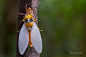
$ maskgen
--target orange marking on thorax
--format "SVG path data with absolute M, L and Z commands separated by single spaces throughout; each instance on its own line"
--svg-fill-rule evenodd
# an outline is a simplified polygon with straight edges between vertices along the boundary
M 29 41 L 30 47 L 34 47 L 33 46 L 31 42 L 31 30 L 28 30 L 29 36 Z
M 26 27 L 32 27 L 33 25 L 33 23 L 31 22 L 29 23 L 25 23 Z

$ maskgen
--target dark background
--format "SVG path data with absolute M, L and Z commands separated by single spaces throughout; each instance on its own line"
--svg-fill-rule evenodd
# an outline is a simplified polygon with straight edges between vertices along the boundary
M 86 57 L 86 45 L 85 30 L 86 8 L 86 0 L 39 0 L 38 15 L 38 22 L 39 28 L 43 30 L 43 32 L 41 32 L 43 44 L 43 52 L 41 53 L 41 57 Z M 19 2 L 18 0 L 0 0 L 0 57 L 15 57 L 16 55 L 16 43 L 17 27 L 18 10 L 18 6 Z

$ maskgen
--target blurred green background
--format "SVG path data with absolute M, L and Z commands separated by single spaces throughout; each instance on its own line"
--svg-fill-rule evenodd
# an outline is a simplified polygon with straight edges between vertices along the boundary
M 43 31 L 42 33 L 41 31 L 43 43 L 43 52 L 41 53 L 41 57 L 86 57 L 86 44 L 85 31 L 86 11 L 86 0 L 39 0 L 38 15 L 38 20 L 39 28 L 44 30 Z M 17 29 L 17 25 L 18 9 L 18 5 L 19 1 L 17 0 L 0 0 L 0 57 L 15 57 L 16 55 L 16 41 Z

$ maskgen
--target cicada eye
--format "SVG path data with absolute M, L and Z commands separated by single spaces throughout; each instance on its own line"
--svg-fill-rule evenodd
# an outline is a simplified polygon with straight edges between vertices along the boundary
M 29 21 L 32 22 L 34 20 L 30 19 Z
M 26 22 L 29 20 L 25 19 L 25 23 Z

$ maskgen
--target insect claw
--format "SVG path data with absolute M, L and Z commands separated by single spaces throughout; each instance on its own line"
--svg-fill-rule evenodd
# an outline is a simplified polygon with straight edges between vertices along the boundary
M 39 28 L 39 27 L 37 28 L 41 31 L 44 31 L 40 29 Z
M 39 30 L 42 31 L 44 30 Z

